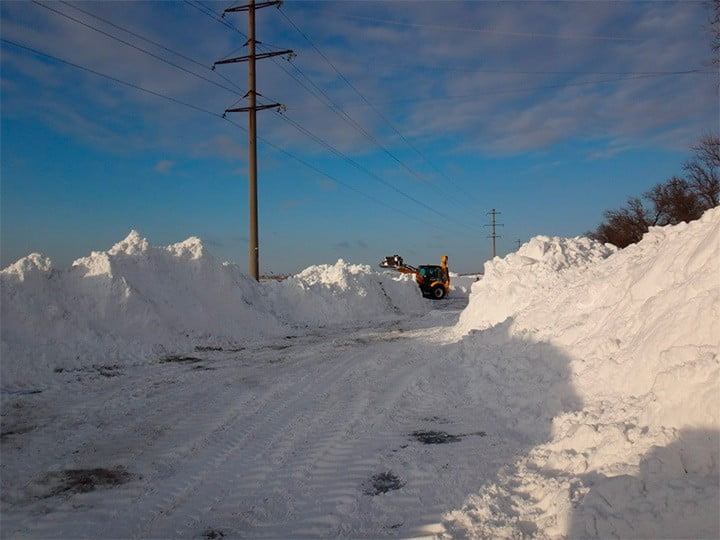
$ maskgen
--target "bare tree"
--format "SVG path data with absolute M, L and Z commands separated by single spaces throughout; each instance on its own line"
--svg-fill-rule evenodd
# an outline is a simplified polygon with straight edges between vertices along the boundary
M 618 247 L 623 248 L 640 240 L 651 224 L 652 217 L 639 198 L 631 197 L 624 208 L 617 210 L 608 210 L 603 213 L 605 220 L 595 231 L 589 234 L 590 237 L 604 243 L 610 243 Z
M 650 225 L 665 225 L 691 221 L 699 218 L 707 207 L 692 189 L 690 183 L 684 179 L 675 176 L 665 182 L 657 185 L 643 195 L 652 205 L 654 216 Z
M 692 147 L 693 156 L 682 165 L 692 189 L 698 197 L 702 199 L 708 209 L 720 205 L 720 136 L 709 134 L 703 137 L 700 142 Z M 720 0 L 717 1 L 720 6 Z
M 588 236 L 602 242 L 611 243 L 621 248 L 641 240 L 644 234 L 652 226 L 662 226 L 692 221 L 700 218 L 705 211 L 718 205 L 720 197 L 720 137 L 716 135 L 706 135 L 692 148 L 693 156 L 682 165 L 686 174 L 685 178 L 674 176 L 665 182 L 658 184 L 648 191 L 640 198 L 635 197 L 628 199 L 626 205 L 618 210 L 608 210 L 603 213 L 604 221 Z

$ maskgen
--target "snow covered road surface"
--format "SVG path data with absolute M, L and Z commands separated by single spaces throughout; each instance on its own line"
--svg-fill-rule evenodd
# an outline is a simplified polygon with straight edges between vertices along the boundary
M 3 454 L 3 535 L 17 537 L 197 537 L 214 532 L 230 536 L 412 536 L 439 532 L 443 513 L 455 507 L 527 441 L 508 437 L 508 430 L 478 412 L 480 397 L 469 392 L 468 364 L 445 362 L 449 328 L 458 318 L 461 299 L 444 303 L 445 311 L 375 329 L 282 338 L 240 351 L 197 350 L 185 357 L 132 366 L 62 373 L 65 381 L 42 392 L 5 396 Z M 117 485 L 74 486 L 63 471 L 90 471 L 98 469 L 128 473 Z M 458 439 L 444 444 L 424 444 L 411 434 L 422 431 L 453 435 Z M 375 485 L 384 472 L 397 477 L 397 486 Z

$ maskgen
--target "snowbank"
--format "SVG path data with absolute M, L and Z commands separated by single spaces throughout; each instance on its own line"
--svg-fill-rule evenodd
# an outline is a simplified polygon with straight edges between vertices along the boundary
M 601 244 L 587 238 L 578 237 L 570 239 L 556 237 L 538 236 L 526 243 L 516 252 L 510 254 L 503 258 L 496 257 L 485 264 L 483 278 L 472 286 L 471 296 L 469 304 L 462 314 L 457 328 L 461 331 L 489 328 L 518 313 L 525 308 L 538 302 L 539 297 L 545 294 L 553 295 L 556 288 L 560 288 L 575 275 L 618 250 L 614 246 Z
M 428 306 L 414 280 L 408 275 L 375 272 L 369 265 L 349 264 L 341 259 L 334 265 L 321 265 L 313 266 L 281 282 L 269 283 L 270 294 L 278 316 L 289 323 L 319 327 L 348 324 L 364 321 L 374 321 L 403 314 L 427 312 Z
M 38 254 L 31 254 L 0 272 L 2 329 L 2 387 L 6 389 L 45 383 L 55 372 L 154 360 L 165 355 L 191 351 L 198 345 L 222 345 L 286 334 L 294 326 L 339 325 L 427 310 L 427 305 L 413 282 L 398 275 L 394 278 L 376 273 L 369 266 L 349 265 L 340 260 L 335 266 L 312 267 L 282 283 L 259 284 L 243 274 L 236 265 L 221 263 L 208 253 L 197 237 L 165 247 L 154 247 L 133 230 L 126 238 L 105 252 L 94 252 L 89 256 L 76 260 L 68 270 L 54 269 L 50 260 Z
M 473 287 L 470 303 L 458 325 L 465 355 L 477 354 L 490 341 L 548 345 L 558 357 L 566 358 L 567 370 L 549 370 L 542 376 L 570 386 L 582 406 L 559 408 L 545 441 L 498 473 L 496 479 L 466 501 L 464 508 L 446 515 L 446 527 L 451 534 L 490 537 L 525 536 L 718 538 L 718 453 L 720 434 L 720 208 L 715 208 L 693 223 L 651 229 L 640 243 L 618 251 L 582 238 L 568 239 L 535 238 L 515 254 L 487 263 L 484 278 Z M 512 391 L 535 400 L 540 408 L 548 399 L 539 389 L 553 387 L 546 382 L 527 379 Z M 526 369 L 521 364 L 506 369 Z
M 478 274 L 466 275 L 460 275 L 450 272 L 450 290 L 449 297 L 461 297 L 465 298 L 469 297 L 472 287 L 478 280 L 482 278 L 482 275 Z

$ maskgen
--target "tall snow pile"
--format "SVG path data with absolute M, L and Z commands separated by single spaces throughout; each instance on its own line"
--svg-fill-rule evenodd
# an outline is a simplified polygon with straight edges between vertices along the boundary
M 500 350 L 527 348 L 546 351 L 545 358 L 531 358 L 537 364 L 548 365 L 547 356 L 563 359 L 564 368 L 543 370 L 514 388 L 506 387 L 513 397 L 498 394 L 499 407 L 521 401 L 527 408 L 502 411 L 506 416 L 535 414 L 528 402 L 534 400 L 536 409 L 554 401 L 542 389 L 570 388 L 559 398 L 543 440 L 534 440 L 529 452 L 498 472 L 495 480 L 467 499 L 463 508 L 446 515 L 446 527 L 451 534 L 485 537 L 532 536 L 542 537 L 719 538 L 720 359 L 720 208 L 715 208 L 693 223 L 650 229 L 641 242 L 618 251 L 585 239 L 535 238 L 513 255 L 486 263 L 484 279 L 474 285 L 469 305 L 458 324 L 464 358 L 476 357 L 488 343 L 500 343 Z M 503 368 L 511 379 L 514 371 L 532 370 L 532 364 L 500 366 L 517 359 L 510 355 L 477 367 L 491 374 Z M 560 403 L 574 393 L 575 403 Z
M 198 345 L 232 343 L 287 334 L 295 326 L 342 324 L 379 317 L 388 317 L 409 311 L 427 309 L 415 283 L 378 274 L 369 267 L 351 266 L 341 261 L 333 267 L 312 267 L 284 283 L 260 284 L 243 274 L 237 265 L 221 263 L 206 251 L 200 240 L 194 237 L 166 247 L 153 247 L 134 230 L 129 236 L 105 252 L 93 252 L 90 256 L 76 260 L 68 270 L 54 269 L 50 260 L 40 254 L 31 254 L 0 272 L 2 339 L 1 383 L 4 389 L 46 383 L 56 371 L 85 369 L 93 366 L 152 361 L 169 354 L 192 351 Z
M 406 313 L 418 313 L 427 311 L 427 305 L 412 277 L 399 274 L 377 273 L 369 265 L 349 264 L 341 259 L 335 265 L 319 265 L 310 267 L 298 274 L 278 283 L 268 284 L 279 317 L 288 322 L 318 327 L 362 321 L 376 321 L 380 318 Z

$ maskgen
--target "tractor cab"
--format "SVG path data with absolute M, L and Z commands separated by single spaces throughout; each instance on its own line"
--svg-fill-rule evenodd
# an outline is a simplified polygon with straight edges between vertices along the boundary
M 444 277 L 442 267 L 437 265 L 422 265 L 417 269 L 421 277 L 422 275 L 423 281 L 429 282 L 444 281 Z

